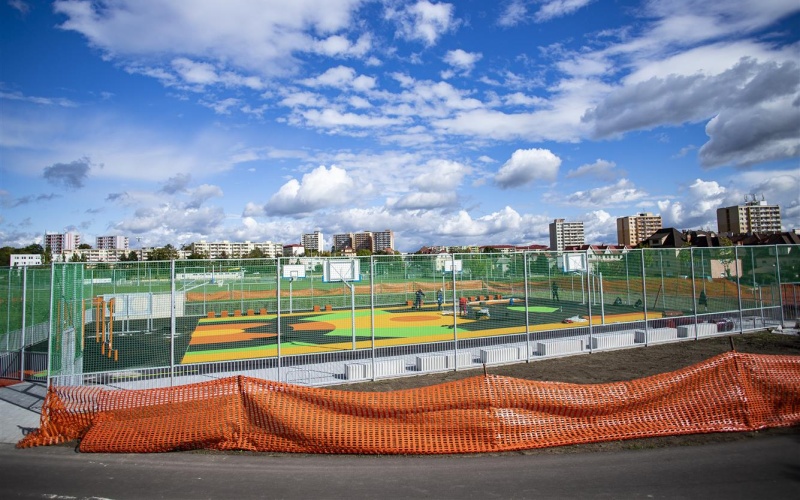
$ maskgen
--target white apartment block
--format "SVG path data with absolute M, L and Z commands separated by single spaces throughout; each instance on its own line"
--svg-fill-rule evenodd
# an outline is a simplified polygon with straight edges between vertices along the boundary
M 42 255 L 38 254 L 10 254 L 10 266 L 13 267 L 35 266 L 42 265 Z
M 81 242 L 80 235 L 72 232 L 67 232 L 65 233 L 45 233 L 44 238 L 44 248 L 49 248 L 54 261 L 60 261 L 63 254 L 70 254 L 77 249 Z
M 654 215 L 648 212 L 646 213 L 641 213 L 631 216 L 622 217 L 617 219 L 617 236 L 619 245 L 627 245 L 634 247 L 657 231 L 662 228 L 662 219 L 660 215 Z
M 310 254 L 315 252 L 318 254 L 322 253 L 324 250 L 323 234 L 319 231 L 314 231 L 313 233 L 303 234 L 301 239 L 301 243 L 306 253 Z
M 754 199 L 742 205 L 727 207 L 717 209 L 718 234 L 780 233 L 781 229 L 781 218 L 780 207 L 776 205 L 768 205 L 765 200 L 758 201 Z
M 300 257 L 305 255 L 305 246 L 298 244 L 283 245 L 283 257 Z
M 65 260 L 69 261 L 74 255 L 81 257 L 83 261 L 90 263 L 101 263 L 99 262 L 113 263 L 121 261 L 123 258 L 127 259 L 130 253 L 130 249 L 96 248 L 92 248 L 90 249 L 79 249 L 74 251 L 67 255 Z M 136 252 L 137 260 L 142 260 L 141 252 Z
M 228 258 L 242 258 L 255 249 L 259 249 L 264 253 L 266 257 L 273 258 L 278 257 L 283 255 L 283 245 L 279 243 L 267 242 L 256 243 L 248 241 L 242 242 L 232 242 L 228 241 L 216 242 L 211 242 L 202 241 L 193 243 L 194 251 L 198 253 L 204 254 L 211 259 L 217 259 L 224 254 Z
M 556 219 L 549 225 L 550 245 L 550 250 L 563 251 L 567 246 L 582 245 L 585 243 L 584 228 L 584 222 L 565 222 L 565 219 Z
M 125 250 L 129 249 L 129 238 L 124 236 L 100 236 L 96 238 L 96 243 L 95 248 L 99 249 L 114 250 Z

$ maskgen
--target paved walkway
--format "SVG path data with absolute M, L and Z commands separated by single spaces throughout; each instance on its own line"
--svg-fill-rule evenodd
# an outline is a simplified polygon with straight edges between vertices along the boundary
M 0 443 L 8 443 L 15 444 L 25 436 L 28 432 L 39 427 L 42 404 L 46 393 L 46 387 L 43 383 L 23 382 L 0 388 Z

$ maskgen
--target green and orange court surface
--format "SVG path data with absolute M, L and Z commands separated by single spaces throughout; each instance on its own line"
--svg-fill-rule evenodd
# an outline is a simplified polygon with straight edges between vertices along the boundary
M 449 315 L 430 307 L 417 310 L 404 307 L 371 310 L 367 309 L 356 310 L 354 326 L 352 310 L 281 314 L 280 343 L 280 355 L 315 354 L 353 349 L 353 338 L 355 330 L 355 348 L 371 348 L 373 329 L 375 346 L 380 347 L 438 342 L 454 340 L 454 320 L 451 307 Z M 276 356 L 278 352 L 278 319 L 276 314 L 217 318 L 201 318 L 193 332 L 182 360 L 182 364 L 238 360 Z M 490 318 L 472 319 L 459 316 L 456 321 L 457 339 L 525 333 L 525 305 L 490 307 Z M 536 331 L 575 327 L 581 325 L 561 323 L 565 318 L 587 312 L 584 306 L 566 304 L 553 306 L 528 306 L 530 329 Z M 642 320 L 642 311 L 620 311 L 605 315 L 605 323 Z M 599 324 L 602 318 L 593 314 L 592 323 Z M 659 313 L 648 312 L 648 319 L 660 317 Z

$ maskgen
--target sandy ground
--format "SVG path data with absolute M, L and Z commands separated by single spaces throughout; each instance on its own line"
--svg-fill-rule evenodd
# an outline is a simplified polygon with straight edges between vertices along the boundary
M 763 332 L 636 348 L 604 352 L 518 364 L 486 367 L 487 373 L 531 380 L 543 380 L 585 384 L 592 384 L 630 380 L 679 369 L 731 350 L 732 346 L 739 352 L 750 353 L 791 355 L 800 356 L 800 335 Z M 757 432 L 733 433 L 721 433 L 653 438 L 539 449 L 514 453 L 564 453 L 606 451 L 692 445 L 754 438 L 762 435 L 793 434 L 800 436 L 800 425 L 790 428 L 769 429 Z M 336 389 L 352 391 L 386 391 L 407 389 L 437 384 L 473 376 L 482 373 L 482 369 L 478 369 L 382 380 L 373 382 L 335 386 Z

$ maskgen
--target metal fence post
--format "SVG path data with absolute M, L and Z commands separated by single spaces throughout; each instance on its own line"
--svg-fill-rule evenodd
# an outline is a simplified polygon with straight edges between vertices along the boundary
M 27 266 L 22 266 L 23 270 L 22 297 L 22 312 L 21 331 L 20 354 L 20 381 L 24 381 L 25 359 L 25 340 L 26 318 L 27 290 Z
M 276 257 L 275 259 L 276 265 L 276 320 L 277 342 L 276 347 L 277 369 L 277 374 L 278 382 L 281 382 L 281 263 L 280 258 Z
M 523 264 L 524 274 L 523 278 L 525 307 L 525 321 L 526 343 L 526 361 L 529 361 L 531 357 L 531 333 L 530 328 L 529 305 L 528 275 L 528 260 L 529 252 L 523 252 Z
M 373 381 L 376 373 L 375 366 L 376 351 L 375 344 L 375 318 L 374 279 L 375 264 L 374 263 L 374 256 L 370 255 L 369 260 L 370 264 L 369 268 L 370 276 L 370 319 L 371 341 L 371 357 Z
M 587 249 L 585 252 L 585 259 L 587 271 L 587 291 L 588 301 L 587 299 L 589 321 L 588 330 L 588 335 L 587 342 L 589 345 L 589 349 L 591 353 L 591 340 L 593 328 L 592 307 L 593 296 L 592 293 L 592 274 L 591 267 L 592 265 L 589 259 L 589 252 Z
M 176 279 L 175 270 L 175 259 L 170 260 L 170 278 L 171 296 L 170 329 L 170 387 L 174 386 L 174 365 L 175 343 L 176 317 L 176 292 L 175 283 Z
M 642 281 L 643 303 L 643 312 L 645 328 L 645 346 L 647 346 L 649 341 L 649 329 L 647 317 L 647 304 L 646 281 L 645 252 L 645 249 L 640 249 L 640 253 L 642 274 Z
M 780 262 L 780 257 L 778 245 L 775 245 L 776 267 L 776 280 L 778 284 L 779 299 L 780 311 L 780 320 L 781 318 L 780 326 L 783 330 L 785 320 L 784 311 L 783 291 L 781 279 Z
M 736 275 L 737 293 L 738 305 L 740 324 L 740 333 L 743 333 L 744 328 L 743 317 L 743 309 L 742 300 L 741 285 L 740 280 L 741 268 L 739 264 L 738 251 L 738 246 L 734 248 L 734 263 L 736 267 Z
M 698 306 L 696 294 L 695 272 L 694 265 L 694 260 L 693 251 L 694 247 L 689 247 L 690 255 L 690 276 L 692 283 L 692 308 L 694 312 L 694 322 L 695 340 L 699 339 L 698 338 L 698 326 L 699 322 L 698 313 Z
M 452 277 L 453 299 L 453 324 L 454 346 L 453 348 L 454 352 L 454 371 L 458 371 L 458 356 L 457 333 L 457 318 L 461 308 L 457 306 L 458 302 L 456 287 L 456 264 L 455 253 L 450 253 Z

